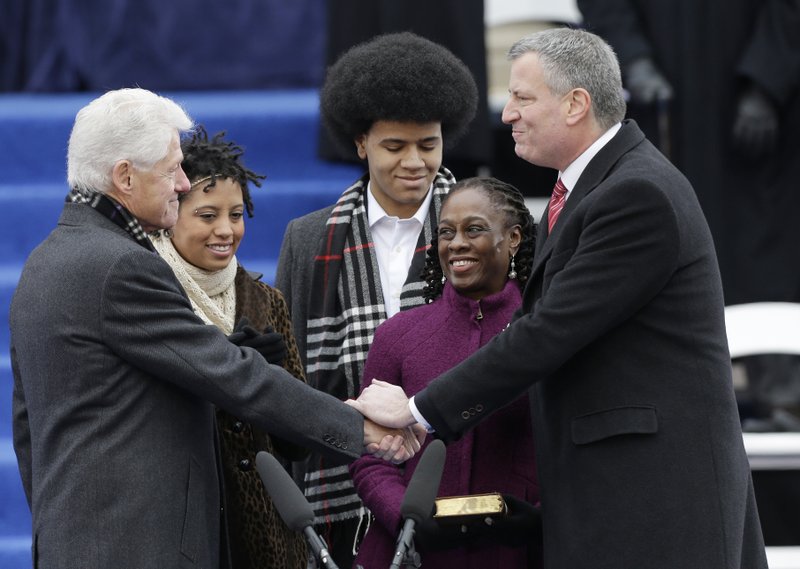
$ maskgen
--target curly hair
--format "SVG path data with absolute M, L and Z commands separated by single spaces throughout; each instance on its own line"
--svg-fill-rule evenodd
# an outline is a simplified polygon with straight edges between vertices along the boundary
M 369 131 L 374 122 L 380 120 L 421 123 L 440 122 L 445 146 L 450 147 L 465 133 L 477 110 L 478 92 L 474 78 L 464 63 L 445 47 L 410 32 L 381 35 L 349 49 L 330 67 L 320 93 L 320 106 L 323 123 L 337 146 L 343 151 L 352 152 L 355 138 Z
M 233 142 L 223 140 L 224 131 L 215 134 L 210 140 L 204 127 L 200 125 L 196 127 L 191 137 L 182 141 L 181 146 L 184 155 L 182 167 L 188 178 L 191 182 L 195 183 L 199 180 L 207 179 L 208 183 L 203 187 L 202 191 L 207 192 L 215 185 L 217 180 L 229 178 L 237 182 L 241 188 L 246 211 L 249 217 L 253 217 L 253 206 L 249 189 L 249 181 L 259 187 L 265 176 L 257 174 L 246 168 L 240 159 L 244 152 L 242 147 Z M 181 194 L 180 199 L 189 194 Z
M 520 285 L 524 285 L 530 275 L 532 264 L 535 244 L 536 224 L 525 203 L 524 197 L 516 187 L 492 177 L 471 177 L 457 182 L 443 200 L 442 207 L 455 194 L 464 189 L 477 189 L 489 198 L 491 205 L 506 216 L 506 229 L 519 224 L 522 237 L 515 257 L 515 268 Z M 420 276 L 426 283 L 423 289 L 423 297 L 426 303 L 432 302 L 441 295 L 443 288 L 443 273 L 438 252 L 438 231 L 434 229 L 431 245 L 427 252 L 425 265 Z

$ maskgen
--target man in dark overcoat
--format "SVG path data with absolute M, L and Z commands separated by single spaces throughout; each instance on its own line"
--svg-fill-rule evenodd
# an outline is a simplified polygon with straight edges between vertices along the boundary
M 724 322 L 722 290 L 711 236 L 691 185 L 645 137 L 634 121 L 623 120 L 625 109 L 618 62 L 612 50 L 600 37 L 580 30 L 552 29 L 523 38 L 511 48 L 510 97 L 503 111 L 503 121 L 511 125 L 517 155 L 532 163 L 559 170 L 559 179 L 539 230 L 532 273 L 523 295 L 523 305 L 507 329 L 463 363 L 441 376 L 409 401 L 398 387 L 375 380 L 352 405 L 384 424 L 406 425 L 418 420 L 446 441 L 455 439 L 489 415 L 529 389 L 541 492 L 545 566 L 550 569 L 767 569 L 766 557 L 733 389 Z

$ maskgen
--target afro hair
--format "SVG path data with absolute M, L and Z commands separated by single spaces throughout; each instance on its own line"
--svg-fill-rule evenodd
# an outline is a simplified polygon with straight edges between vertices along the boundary
M 345 152 L 352 151 L 355 138 L 369 131 L 374 122 L 380 120 L 421 123 L 440 122 L 445 146 L 450 147 L 464 134 L 476 111 L 478 99 L 478 91 L 474 78 L 464 63 L 445 47 L 410 32 L 383 34 L 348 50 L 330 67 L 320 93 L 320 104 L 323 123 L 337 146 Z

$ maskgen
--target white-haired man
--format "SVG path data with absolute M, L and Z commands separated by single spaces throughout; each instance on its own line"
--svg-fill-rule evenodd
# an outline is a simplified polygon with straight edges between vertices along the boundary
M 177 221 L 179 196 L 191 187 L 181 167 L 180 134 L 193 126 L 180 105 L 141 88 L 108 92 L 81 109 L 75 120 L 68 148 L 68 197 L 57 227 L 27 260 L 10 309 L 11 353 L 14 381 L 13 410 L 14 445 L 33 520 L 33 563 L 34 567 L 133 568 L 219 567 L 228 565 L 220 514 L 220 479 L 217 471 L 213 404 L 280 436 L 351 461 L 367 450 L 397 462 L 416 452 L 418 442 L 404 433 L 380 429 L 337 400 L 293 379 L 284 369 L 268 364 L 255 349 L 234 346 L 216 327 L 202 324 L 170 268 L 156 253 L 146 232 L 170 227 Z

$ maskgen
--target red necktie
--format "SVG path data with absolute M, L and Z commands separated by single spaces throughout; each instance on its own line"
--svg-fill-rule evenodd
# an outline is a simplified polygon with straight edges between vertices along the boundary
M 553 190 L 552 196 L 550 200 L 548 214 L 548 232 L 551 233 L 559 215 L 564 207 L 567 189 L 559 178 Z

